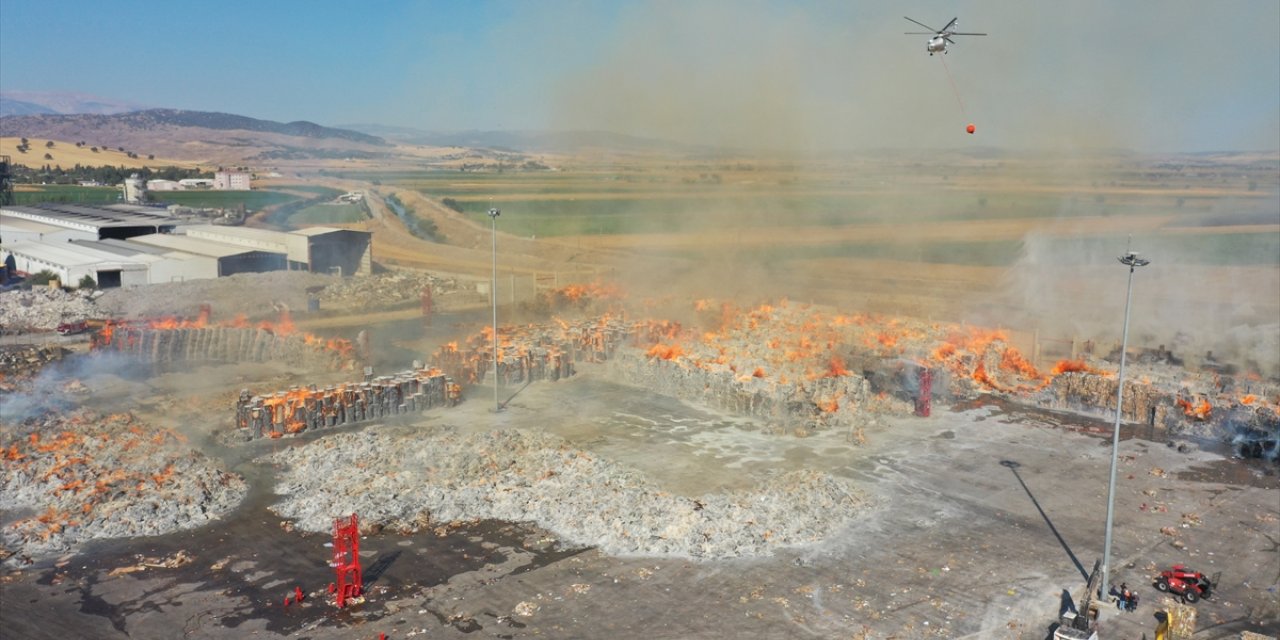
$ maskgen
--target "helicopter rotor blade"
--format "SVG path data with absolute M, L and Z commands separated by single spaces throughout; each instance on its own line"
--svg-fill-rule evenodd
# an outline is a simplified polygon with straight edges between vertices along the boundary
M 935 32 L 904 32 L 905 35 L 924 35 L 935 36 L 938 34 Z
M 947 24 L 941 31 L 949 31 L 953 27 L 954 27 L 958 20 L 958 17 L 955 17 L 949 22 Z
M 950 36 L 985 36 L 989 34 L 983 33 L 973 33 L 955 32 L 951 32 L 947 34 Z
M 931 34 L 937 34 L 939 31 L 927 25 L 913 19 L 904 16 L 905 19 L 927 29 L 931 30 Z

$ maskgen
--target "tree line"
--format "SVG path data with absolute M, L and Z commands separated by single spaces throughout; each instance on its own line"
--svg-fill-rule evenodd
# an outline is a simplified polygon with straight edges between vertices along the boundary
M 67 169 L 60 166 L 47 164 L 34 168 L 14 163 L 11 168 L 12 179 L 15 183 L 38 184 L 76 184 L 82 181 L 96 181 L 105 185 L 117 185 L 136 172 L 143 180 L 161 179 L 178 181 L 182 179 L 197 178 L 213 178 L 213 172 L 172 166 L 155 168 L 148 167 L 134 168 L 106 166 L 92 167 L 77 164 L 71 168 Z

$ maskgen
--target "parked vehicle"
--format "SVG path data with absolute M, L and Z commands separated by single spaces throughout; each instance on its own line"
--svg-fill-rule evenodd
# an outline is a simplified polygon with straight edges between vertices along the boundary
M 1186 603 L 1194 603 L 1202 599 L 1209 599 L 1218 581 L 1217 575 L 1211 580 L 1202 573 L 1189 568 L 1182 564 L 1176 564 L 1169 570 L 1163 571 L 1154 583 L 1154 587 L 1161 592 L 1166 592 L 1181 596 Z

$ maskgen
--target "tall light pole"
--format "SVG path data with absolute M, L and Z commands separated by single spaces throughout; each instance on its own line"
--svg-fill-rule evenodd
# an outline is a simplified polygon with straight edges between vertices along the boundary
M 1119 437 L 1122 411 L 1123 390 L 1130 311 L 1133 275 L 1136 268 L 1148 265 L 1150 261 L 1139 257 L 1138 252 L 1129 251 L 1122 257 L 1117 259 L 1129 269 L 1121 349 L 1121 357 L 1118 375 L 1117 402 L 1113 436 L 1107 509 L 1103 565 L 1103 580 L 1098 590 L 1109 589 L 1111 583 L 1109 575 L 1117 468 Z
M 490 208 L 487 213 L 491 219 L 492 231 L 492 270 L 491 293 L 493 316 L 492 328 L 493 352 L 494 394 L 495 412 L 500 412 L 502 408 L 499 398 L 498 351 L 497 299 L 497 255 L 496 232 L 496 219 L 500 214 L 500 210 L 496 208 Z

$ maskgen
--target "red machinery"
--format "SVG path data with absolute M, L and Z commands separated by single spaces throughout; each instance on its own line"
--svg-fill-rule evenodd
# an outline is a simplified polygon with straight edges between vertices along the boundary
M 919 389 L 915 403 L 915 415 L 922 417 L 929 417 L 931 413 L 932 373 L 929 368 L 921 367 L 918 373 L 918 377 Z
M 1209 599 L 1217 582 L 1217 575 L 1212 581 L 1200 572 L 1188 568 L 1181 564 L 1176 564 L 1169 570 L 1163 571 L 1154 583 L 1155 588 L 1162 592 L 1170 592 L 1181 596 L 1187 603 L 1194 603 L 1201 599 Z
M 332 565 L 336 572 L 336 582 L 330 585 L 330 592 L 335 594 L 335 603 L 337 607 L 344 608 L 348 600 L 359 597 L 363 588 L 361 567 L 359 560 L 359 535 L 358 520 L 355 513 L 348 518 L 337 518 L 334 523 L 333 560 Z

